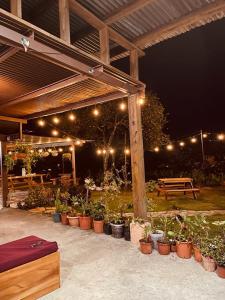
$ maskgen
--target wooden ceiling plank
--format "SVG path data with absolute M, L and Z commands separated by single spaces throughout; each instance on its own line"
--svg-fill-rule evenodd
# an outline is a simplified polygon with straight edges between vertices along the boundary
M 0 119 L 1 121 L 5 121 L 17 123 L 27 124 L 27 120 L 25 119 L 17 118 L 6 116 L 1 116 L 0 114 Z
M 81 18 L 93 27 L 99 30 L 99 31 L 107 26 L 106 23 L 101 20 L 79 3 L 77 1 L 73 0 L 69 0 L 70 6 L 71 11 L 72 11 Z M 117 43 L 123 47 L 130 50 L 135 49 L 137 49 L 140 56 L 144 56 L 144 52 L 131 42 L 117 32 L 113 29 L 109 27 L 108 26 L 109 34 L 110 38 Z
M 29 22 L 36 22 L 40 16 L 44 14 L 47 11 L 54 5 L 55 1 L 56 0 L 41 0 L 43 1 L 39 1 L 29 13 Z
M 14 55 L 19 51 L 19 49 L 12 47 L 9 48 L 2 53 L 0 55 L 0 63 L 4 62 L 5 60 Z
M 57 82 L 44 87 L 31 92 L 21 96 L 14 99 L 11 99 L 4 103 L 0 104 L 0 109 L 5 108 L 6 108 L 15 104 L 16 104 L 28 101 L 56 91 L 61 89 L 72 85 L 82 81 L 86 80 L 88 77 L 84 75 L 76 75 L 65 79 L 61 80 Z
M 163 26 L 151 32 L 147 33 L 133 41 L 137 46 L 143 49 L 148 44 L 154 43 L 157 40 L 166 36 L 168 37 L 169 36 L 178 35 L 177 32 L 179 32 L 183 33 L 183 28 L 199 22 L 205 19 L 210 19 L 213 15 L 221 13 L 221 11 L 225 9 L 225 1 L 223 0 L 218 0 L 210 4 L 208 4 L 201 8 L 197 9 L 193 12 Z
M 99 104 L 118 99 L 125 97 L 128 95 L 121 92 L 114 92 L 103 96 L 95 97 L 94 97 L 70 104 L 56 108 L 55 108 L 25 116 L 28 120 L 31 119 L 47 116 L 72 110 L 79 109 L 90 106 Z

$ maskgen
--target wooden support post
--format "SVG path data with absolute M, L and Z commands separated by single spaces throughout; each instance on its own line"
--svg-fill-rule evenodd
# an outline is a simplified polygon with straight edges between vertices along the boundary
M 72 170 L 73 182 L 75 186 L 76 184 L 76 161 L 75 154 L 76 156 L 75 149 L 75 145 L 73 144 L 71 145 L 72 149 Z
M 7 206 L 8 190 L 8 176 L 6 167 L 4 165 L 4 156 L 7 152 L 6 147 L 6 141 L 2 142 L 0 142 L 0 161 L 1 177 L 1 181 L 0 179 L 1 185 L 0 190 L 1 192 L 0 199 L 2 199 L 2 203 L 0 203 L 0 206 L 6 207 Z
M 100 57 L 103 62 L 107 64 L 110 64 L 110 57 L 109 40 L 109 32 L 108 27 L 105 27 L 99 31 L 100 45 Z
M 60 32 L 60 38 L 64 40 L 65 41 L 70 44 L 70 20 L 69 5 L 69 1 L 67 0 L 59 0 L 59 14 Z
M 22 0 L 10 0 L 10 9 L 11 13 L 20 18 L 22 18 Z
M 141 108 L 138 102 L 138 94 L 133 94 L 128 97 L 129 122 L 130 138 L 131 161 L 132 173 L 133 201 L 134 207 L 134 217 L 140 217 L 145 218 L 147 214 L 145 199 L 145 177 L 144 162 L 143 139 L 142 135 L 141 114 Z M 134 78 L 138 78 L 138 53 L 134 53 L 137 51 L 132 49 L 130 59 L 130 72 Z
M 23 123 L 20 122 L 19 124 L 20 128 L 20 133 L 19 137 L 22 142 L 23 136 Z

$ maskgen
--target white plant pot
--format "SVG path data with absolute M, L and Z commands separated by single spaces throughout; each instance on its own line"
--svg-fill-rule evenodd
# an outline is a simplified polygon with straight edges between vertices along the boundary
M 156 249 L 157 251 L 158 247 L 157 241 L 162 238 L 164 237 L 164 232 L 160 230 L 157 230 L 157 233 L 150 233 L 150 236 L 153 242 L 153 246 L 155 250 Z

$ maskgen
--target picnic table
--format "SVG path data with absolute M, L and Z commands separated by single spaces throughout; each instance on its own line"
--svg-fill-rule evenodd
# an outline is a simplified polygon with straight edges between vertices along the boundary
M 28 174 L 24 176 L 8 176 L 9 186 L 12 190 L 15 190 L 15 187 L 21 187 L 19 188 L 25 187 L 29 187 L 34 185 L 34 179 L 40 179 L 40 183 L 42 184 L 44 183 L 44 179 L 42 178 L 46 175 L 44 174 Z
M 168 194 L 171 193 L 183 192 L 185 196 L 186 193 L 192 193 L 195 200 L 196 198 L 197 200 L 197 193 L 201 191 L 199 189 L 194 187 L 192 178 L 161 178 L 159 179 L 158 180 L 158 188 L 157 186 L 158 196 L 159 196 L 161 192 L 164 193 L 166 200 L 168 199 Z

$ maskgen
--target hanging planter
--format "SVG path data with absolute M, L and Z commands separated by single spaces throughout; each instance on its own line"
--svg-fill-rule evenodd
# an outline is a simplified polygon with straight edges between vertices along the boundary
M 51 153 L 53 157 L 57 157 L 58 155 L 58 151 L 54 150 L 51 152 Z

